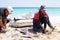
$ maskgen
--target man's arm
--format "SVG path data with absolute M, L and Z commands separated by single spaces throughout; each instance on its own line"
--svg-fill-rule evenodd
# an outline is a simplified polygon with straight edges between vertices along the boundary
M 49 19 L 49 17 L 46 11 L 44 11 L 44 16 L 48 17 Z

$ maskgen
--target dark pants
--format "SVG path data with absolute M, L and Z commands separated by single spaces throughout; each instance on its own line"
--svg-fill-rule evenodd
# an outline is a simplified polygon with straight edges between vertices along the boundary
M 34 32 L 38 32 L 39 29 L 43 31 L 41 32 L 44 32 L 44 30 L 41 24 L 40 20 L 37 20 L 35 24 L 33 24 L 33 30 Z
M 44 31 L 46 29 L 46 25 L 47 25 L 51 28 L 53 28 L 49 20 L 49 18 L 44 16 L 44 18 L 43 16 L 40 20 L 41 24 L 44 24 Z

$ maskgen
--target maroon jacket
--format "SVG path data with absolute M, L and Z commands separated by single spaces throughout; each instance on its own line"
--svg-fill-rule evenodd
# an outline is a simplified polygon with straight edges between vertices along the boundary
M 33 20 L 33 24 L 37 21 L 35 20 L 39 20 L 40 15 L 39 11 L 35 13 Z M 48 15 L 45 10 L 44 11 L 43 15 L 47 17 L 48 17 Z

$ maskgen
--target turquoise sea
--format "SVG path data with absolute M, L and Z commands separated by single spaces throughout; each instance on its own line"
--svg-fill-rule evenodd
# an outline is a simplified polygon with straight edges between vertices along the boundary
M 29 11 L 33 11 L 32 12 L 33 15 L 38 9 L 39 11 L 39 7 L 13 7 L 13 11 L 12 14 L 9 15 L 9 17 L 15 18 L 13 17 L 22 16 L 20 15 L 25 14 L 29 12 Z M 60 8 L 58 7 L 47 7 L 46 10 L 49 16 L 60 16 Z

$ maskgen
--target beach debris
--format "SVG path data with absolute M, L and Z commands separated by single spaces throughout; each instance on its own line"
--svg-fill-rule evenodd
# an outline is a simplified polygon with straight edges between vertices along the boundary
M 14 27 L 31 27 L 33 25 L 32 20 L 28 19 L 30 20 L 24 20 L 12 21 L 14 20 L 10 21 L 9 26 Z
M 21 38 L 32 38 L 28 35 L 22 35 Z
M 27 28 L 22 28 L 21 30 L 21 34 L 22 33 L 25 35 L 29 34 L 28 33 L 28 28 L 26 27 Z
M 34 33 L 33 36 L 34 37 L 38 37 L 39 36 L 38 33 Z

